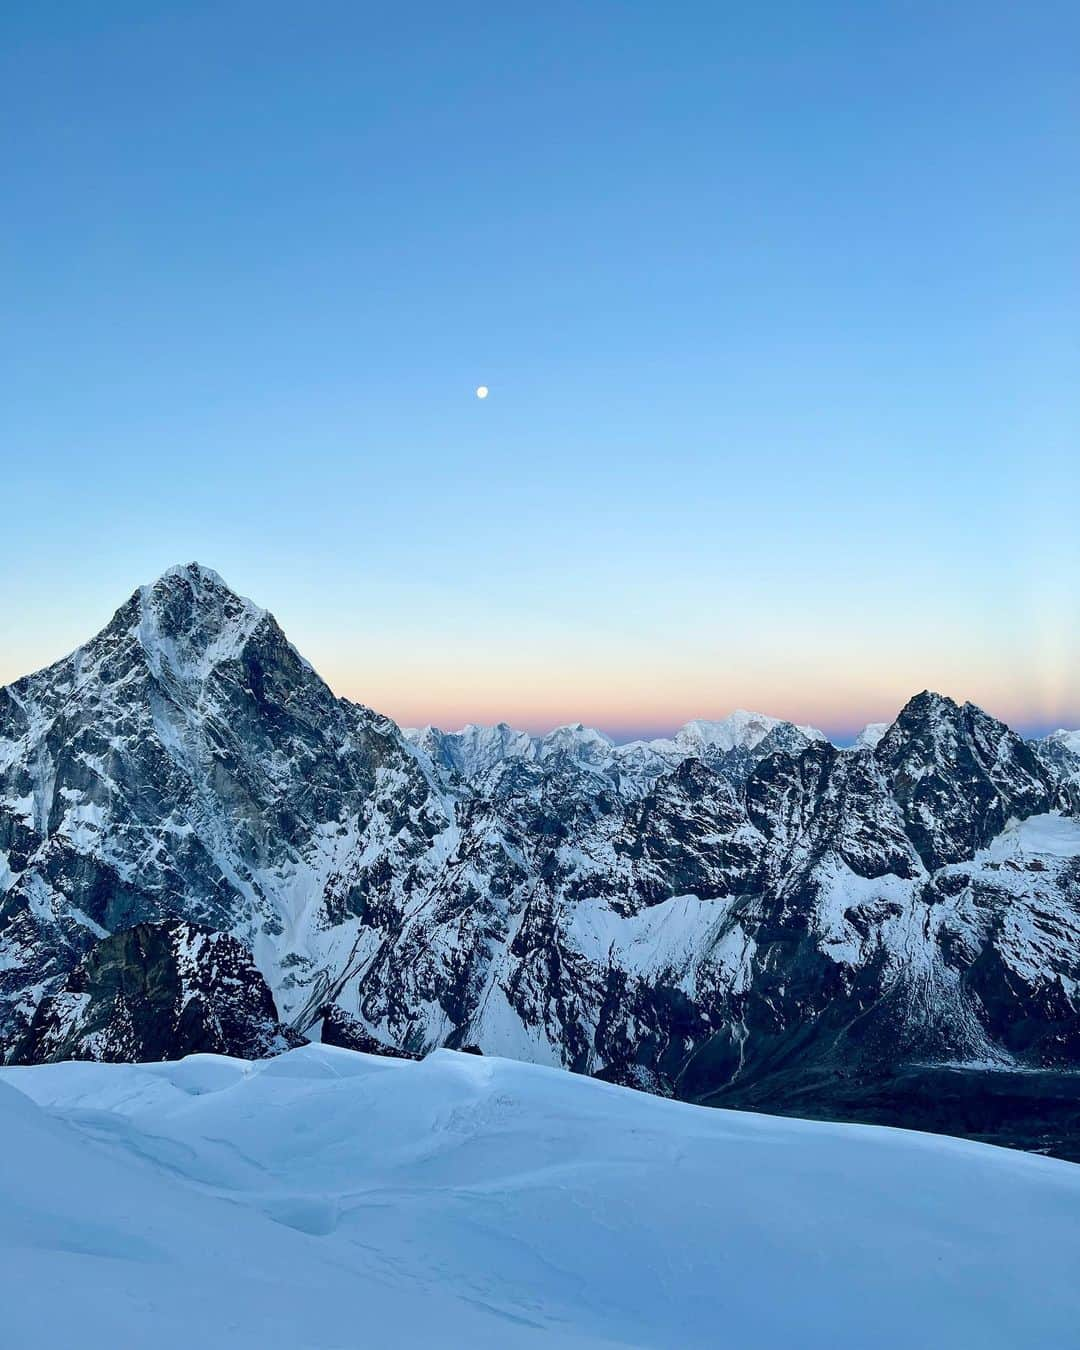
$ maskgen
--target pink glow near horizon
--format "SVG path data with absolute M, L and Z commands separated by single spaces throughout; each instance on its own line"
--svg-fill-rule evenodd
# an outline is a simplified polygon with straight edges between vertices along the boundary
M 694 701 L 678 697 L 663 701 L 643 690 L 639 704 L 623 699 L 607 704 L 583 690 L 581 699 L 542 701 L 458 698 L 448 699 L 425 698 L 387 688 L 381 691 L 367 683 L 366 692 L 330 681 L 340 692 L 393 718 L 401 726 L 433 725 L 450 732 L 472 723 L 486 725 L 502 722 L 538 735 L 560 726 L 578 723 L 599 729 L 617 741 L 667 737 L 691 720 L 721 720 L 739 708 L 815 727 L 839 742 L 852 739 L 869 723 L 893 721 L 907 700 L 925 688 L 935 688 L 959 702 L 972 701 L 1023 735 L 1038 735 L 1062 727 L 1080 727 L 1080 709 L 1061 708 L 1058 714 L 1015 700 L 949 688 L 939 688 L 927 680 L 903 692 L 858 697 L 842 705 L 826 699 L 771 698 L 768 691 L 747 690 L 717 698 Z
M 1080 690 L 1075 679 L 1070 635 L 1057 622 L 1039 621 L 1032 641 L 1017 643 L 1017 659 L 1008 662 L 958 634 L 932 633 L 918 649 L 896 640 L 878 644 L 840 629 L 784 634 L 796 661 L 769 630 L 721 635 L 739 659 L 727 659 L 720 639 L 691 634 L 686 640 L 650 642 L 640 633 L 508 631 L 499 641 L 488 631 L 463 636 L 374 622 L 367 614 L 343 630 L 313 620 L 302 603 L 281 616 L 287 635 L 337 693 L 368 705 L 405 726 L 434 724 L 446 730 L 501 721 L 537 733 L 578 721 L 622 740 L 668 735 L 692 719 L 720 720 L 738 707 L 814 726 L 837 740 L 848 740 L 869 722 L 890 722 L 908 699 L 925 687 L 975 703 L 1023 734 L 1041 734 L 1059 727 L 1080 728 Z M 108 614 L 108 603 L 99 600 L 53 615 L 34 613 L 35 631 L 15 612 L 11 628 L 14 639 L 0 644 L 0 685 L 58 659 L 86 640 Z

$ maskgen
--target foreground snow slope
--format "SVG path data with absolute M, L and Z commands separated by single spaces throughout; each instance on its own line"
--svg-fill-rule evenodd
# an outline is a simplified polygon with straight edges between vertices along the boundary
M 1080 1305 L 1074 1262 L 1080 1239 L 1080 1167 L 961 1141 L 884 1129 L 807 1123 L 682 1105 L 540 1067 L 438 1051 L 416 1064 L 313 1045 L 257 1064 L 210 1056 L 152 1065 L 60 1064 L 3 1071 L 0 1086 L 0 1283 L 4 1345 L 14 1350 L 132 1346 L 342 1350 L 347 1347 L 592 1345 L 811 1347 L 1063 1347 L 1079 1343 Z

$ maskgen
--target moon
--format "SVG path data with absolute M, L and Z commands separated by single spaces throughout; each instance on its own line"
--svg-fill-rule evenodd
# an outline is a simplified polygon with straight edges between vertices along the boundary
M 482 400 L 487 398 L 489 391 L 488 387 L 485 385 L 481 385 L 476 388 L 475 394 L 477 398 Z

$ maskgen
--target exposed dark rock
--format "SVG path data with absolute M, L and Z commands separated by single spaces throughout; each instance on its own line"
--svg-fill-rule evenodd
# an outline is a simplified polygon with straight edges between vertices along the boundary
M 631 1088 L 654 1095 L 670 1098 L 677 1096 L 671 1082 L 652 1066 L 625 1061 L 615 1064 L 608 1065 L 596 1072 L 595 1077 L 614 1084 Z
M 409 1052 L 377 1039 L 366 1030 L 360 1021 L 336 1005 L 331 1004 L 322 1010 L 321 1037 L 322 1043 L 364 1053 L 400 1059 L 420 1060 L 423 1056 Z
M 280 1026 L 273 996 L 244 947 L 229 935 L 209 932 L 183 921 L 173 920 L 158 924 L 142 923 L 98 941 L 71 972 L 61 990 L 40 1001 L 29 1029 L 11 1057 L 14 1064 L 79 1060 L 114 1062 L 175 1060 L 194 1053 L 213 1053 L 254 1059 L 278 1053 L 303 1040 Z

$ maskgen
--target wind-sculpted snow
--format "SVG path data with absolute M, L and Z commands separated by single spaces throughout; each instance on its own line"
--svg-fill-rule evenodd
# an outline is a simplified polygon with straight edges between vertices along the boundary
M 416 1064 L 316 1045 L 256 1064 L 204 1055 L 165 1065 L 62 1064 L 1 1071 L 0 1151 L 18 1164 L 0 1170 L 0 1287 L 4 1345 L 49 1350 L 155 1346 L 165 1350 L 338 1350 L 347 1346 L 591 1347 L 753 1346 L 763 1350 L 910 1350 L 914 1347 L 1057 1350 L 1075 1343 L 1080 1307 L 1074 1257 L 1080 1240 L 1080 1169 L 1067 1163 L 930 1135 L 708 1110 L 533 1066 L 440 1051 Z
M 421 1054 L 441 1045 L 463 1046 L 656 1086 L 684 1098 L 860 1115 L 867 1092 L 928 1064 L 951 1065 L 950 1092 L 971 1091 L 943 1127 L 997 1138 L 1037 1077 L 1080 1069 L 1080 839 L 1075 835 L 1080 759 L 1066 734 L 1029 744 L 979 709 L 927 692 L 914 697 L 888 729 L 870 728 L 850 750 L 835 749 L 817 732 L 751 713 L 689 725 L 671 739 L 620 746 L 580 725 L 536 737 L 504 727 L 406 733 L 369 709 L 335 698 L 266 612 L 234 595 L 214 573 L 192 564 L 135 593 L 103 632 L 69 658 L 0 692 L 0 1031 L 10 1056 L 46 998 L 50 1049 L 81 1041 L 80 1002 L 65 985 L 89 949 L 134 926 L 179 920 L 231 935 L 251 952 L 290 1035 L 318 1035 L 328 1005 L 346 1041 Z M 1057 1120 L 1005 1133 L 1010 1140 L 1080 1154 L 1079 1077 L 1055 1079 Z M 872 1118 L 908 1120 L 926 1093 L 895 1089 Z

